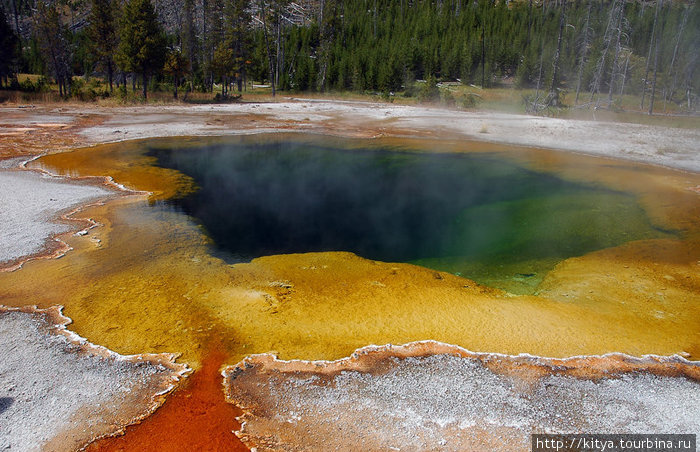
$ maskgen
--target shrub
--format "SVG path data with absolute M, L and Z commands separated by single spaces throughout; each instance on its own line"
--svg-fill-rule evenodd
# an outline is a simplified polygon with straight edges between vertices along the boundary
M 422 85 L 419 90 L 418 95 L 418 101 L 422 103 L 425 102 L 434 102 L 440 99 L 440 92 L 437 86 L 436 80 L 434 76 L 430 75 Z
M 127 103 L 142 102 L 143 98 L 140 92 L 136 91 L 129 92 L 125 85 L 120 85 L 114 92 L 114 97 L 122 103 Z
M 403 96 L 407 98 L 409 98 L 417 96 L 419 91 L 417 86 L 415 82 L 411 82 L 406 84 Z
M 472 93 L 466 93 L 458 97 L 457 106 L 463 109 L 467 109 L 476 107 L 482 100 L 480 96 L 476 94 Z
M 86 83 L 85 79 L 79 78 L 72 80 L 71 87 L 71 93 L 74 98 L 83 101 L 89 101 L 91 102 L 96 100 L 98 96 L 97 87 L 98 85 L 96 80 Z
M 383 101 L 393 103 L 394 101 L 394 93 L 387 91 L 383 91 L 380 95 L 380 97 Z
M 440 100 L 442 104 L 448 107 L 453 107 L 456 105 L 456 101 L 455 97 L 452 93 L 452 92 L 446 89 L 440 91 Z
M 38 92 L 37 87 L 30 79 L 26 79 L 21 82 L 19 82 L 18 87 L 19 90 L 25 92 Z

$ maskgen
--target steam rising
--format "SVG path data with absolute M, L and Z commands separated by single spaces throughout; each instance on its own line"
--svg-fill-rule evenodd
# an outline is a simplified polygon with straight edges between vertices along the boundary
M 193 177 L 201 188 L 196 194 L 176 202 L 184 211 L 200 220 L 220 250 L 225 250 L 236 261 L 267 255 L 317 251 L 349 251 L 370 259 L 397 262 L 416 262 L 442 270 L 458 271 L 469 262 L 495 264 L 505 261 L 557 260 L 622 243 L 632 239 L 658 237 L 664 234 L 654 230 L 632 197 L 619 193 L 568 182 L 551 175 L 536 173 L 499 158 L 477 154 L 414 153 L 394 149 L 358 148 L 355 142 L 342 142 L 346 147 L 321 146 L 288 139 L 258 138 L 188 149 L 160 149 L 152 151 L 161 165 L 179 170 Z

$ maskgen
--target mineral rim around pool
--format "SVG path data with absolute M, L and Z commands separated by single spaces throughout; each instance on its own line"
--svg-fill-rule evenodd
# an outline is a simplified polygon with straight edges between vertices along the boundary
M 456 347 L 434 342 L 420 342 L 399 346 L 369 347 L 358 350 L 349 358 L 332 362 L 280 361 L 269 355 L 252 356 L 224 371 L 226 393 L 229 400 L 243 408 L 242 427 L 236 434 L 250 447 L 259 450 L 356 450 L 375 451 L 398 450 L 502 451 L 529 450 L 531 433 L 603 432 L 608 433 L 695 433 L 700 431 L 700 364 L 676 357 L 647 356 L 639 358 L 618 354 L 560 359 L 475 353 Z
M 0 450 L 68 452 L 78 450 L 96 438 L 117 433 L 129 424 L 146 417 L 164 401 L 164 397 L 189 370 L 185 365 L 174 363 L 174 355 L 152 355 L 122 356 L 88 342 L 64 328 L 71 320 L 61 315 L 59 307 L 42 310 L 31 308 L 14 309 L 0 306 L 0 418 Z

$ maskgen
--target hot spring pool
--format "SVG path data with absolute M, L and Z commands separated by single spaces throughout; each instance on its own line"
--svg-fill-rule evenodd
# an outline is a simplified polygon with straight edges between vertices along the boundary
M 516 293 L 530 293 L 553 266 L 564 259 L 634 240 L 667 237 L 672 234 L 654 226 L 633 196 L 594 185 L 568 181 L 551 174 L 534 171 L 493 153 L 456 153 L 373 145 L 366 141 L 331 138 L 326 140 L 291 135 L 261 136 L 201 142 L 194 146 L 150 145 L 148 154 L 157 159 L 157 165 L 189 175 L 199 188 L 192 193 L 156 204 L 156 208 L 175 208 L 193 217 L 213 240 L 213 252 L 230 263 L 243 262 L 259 256 L 324 251 L 349 251 L 373 260 L 410 263 L 449 272 Z

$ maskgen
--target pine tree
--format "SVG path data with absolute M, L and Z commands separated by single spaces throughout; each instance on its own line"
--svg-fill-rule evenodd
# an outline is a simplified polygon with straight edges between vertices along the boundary
M 184 18 L 183 29 L 181 35 L 181 50 L 184 56 L 187 61 L 190 74 L 193 74 L 197 72 L 198 43 L 196 33 L 197 31 L 195 21 L 194 0 L 184 0 Z M 194 84 L 191 76 L 189 89 L 192 89 Z
M 331 61 L 331 54 L 333 43 L 335 36 L 339 31 L 338 0 L 330 0 L 328 1 L 323 1 L 321 5 L 321 12 L 319 28 L 320 37 L 319 54 L 319 71 L 317 81 L 317 90 L 324 91 L 327 86 L 327 80 L 328 68 Z
M 99 61 L 107 71 L 110 92 L 113 91 L 114 54 L 117 43 L 116 23 L 114 15 L 114 6 L 110 0 L 92 0 L 92 7 L 89 19 L 90 24 L 88 33 L 92 41 L 93 50 Z
M 242 92 L 242 86 L 245 75 L 245 62 L 248 60 L 250 52 L 250 29 L 251 17 L 249 11 L 249 0 L 227 0 L 224 6 L 224 18 L 225 36 L 224 43 L 232 52 L 232 63 L 231 72 L 234 79 L 238 86 L 238 91 Z
M 9 87 L 9 80 L 16 72 L 15 68 L 17 56 L 17 45 L 19 40 L 11 28 L 9 24 L 2 8 L 0 8 L 0 87 L 2 87 L 4 81 Z
M 178 88 L 182 76 L 190 71 L 189 61 L 182 53 L 179 49 L 170 49 L 167 55 L 164 68 L 165 73 L 173 77 L 173 85 L 174 89 L 173 94 L 175 99 L 178 99 Z
M 147 97 L 147 88 L 149 76 L 163 68 L 166 50 L 166 42 L 164 33 L 160 24 L 157 19 L 156 13 L 150 0 L 129 0 L 126 4 L 121 24 L 120 41 L 116 57 L 117 64 L 125 71 L 138 73 L 142 74 L 142 92 L 145 100 Z
M 34 32 L 44 59 L 47 63 L 58 85 L 60 96 L 71 96 L 72 66 L 72 54 L 69 41 L 66 36 L 67 31 L 56 4 L 49 5 L 40 0 L 37 4 L 37 10 L 34 16 Z
M 275 70 L 276 64 L 272 50 L 270 33 L 268 26 L 271 20 L 269 8 L 267 8 L 265 0 L 258 0 L 259 8 L 263 29 L 265 46 L 267 54 L 268 72 L 272 95 L 274 97 L 276 93 L 276 85 Z

